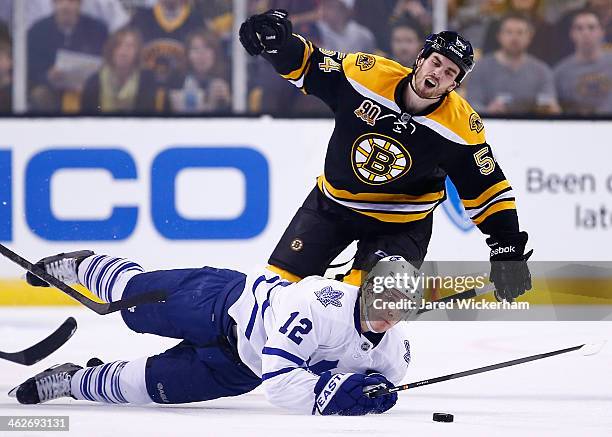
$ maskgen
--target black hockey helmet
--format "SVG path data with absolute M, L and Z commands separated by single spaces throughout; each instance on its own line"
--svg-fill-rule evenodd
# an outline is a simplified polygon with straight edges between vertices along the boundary
M 448 58 L 457 65 L 460 71 L 455 81 L 460 84 L 468 73 L 472 71 L 475 63 L 474 58 L 474 52 L 471 43 L 456 32 L 452 31 L 443 31 L 436 34 L 432 34 L 427 37 L 422 50 L 417 59 L 420 58 L 426 59 L 430 56 L 432 52 L 436 52 Z

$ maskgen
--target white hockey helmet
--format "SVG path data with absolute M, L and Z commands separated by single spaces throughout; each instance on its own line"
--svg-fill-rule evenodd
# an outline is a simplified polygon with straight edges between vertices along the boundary
M 360 288 L 360 316 L 370 331 L 377 332 L 383 332 L 398 322 L 414 319 L 421 305 L 423 297 L 422 275 L 417 268 L 400 256 L 388 256 L 378 261 L 369 273 Z

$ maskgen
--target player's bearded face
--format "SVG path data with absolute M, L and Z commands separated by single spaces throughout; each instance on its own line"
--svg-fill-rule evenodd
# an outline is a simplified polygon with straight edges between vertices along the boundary
M 458 87 L 455 81 L 459 72 L 458 67 L 450 60 L 444 56 L 434 52 L 426 59 L 419 59 L 415 73 L 412 80 L 412 84 L 417 95 L 422 98 L 428 98 L 430 99 L 440 97 Z

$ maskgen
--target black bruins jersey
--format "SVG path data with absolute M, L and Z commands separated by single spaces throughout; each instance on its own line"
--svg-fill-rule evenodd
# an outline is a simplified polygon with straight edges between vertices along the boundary
M 352 210 L 384 222 L 406 223 L 425 219 L 446 198 L 445 179 L 448 174 L 456 187 L 469 217 L 485 234 L 518 233 L 518 222 L 513 191 L 486 142 L 484 126 L 479 116 L 463 98 L 454 91 L 422 113 L 412 114 L 405 110 L 402 97 L 411 77 L 411 70 L 389 59 L 364 53 L 346 54 L 318 48 L 298 35 L 294 35 L 280 53 L 264 54 L 278 72 L 305 93 L 315 95 L 328 104 L 335 114 L 335 127 L 328 146 L 324 172 L 318 179 L 318 187 L 325 196 Z
M 158 77 L 168 77 L 171 72 L 184 70 L 186 66 L 186 52 L 185 43 L 188 35 L 203 26 L 203 18 L 198 16 L 198 11 L 193 9 L 189 4 L 182 6 L 178 15 L 173 19 L 167 19 L 164 15 L 161 5 L 157 4 L 151 8 L 137 8 L 130 24 L 141 32 L 144 44 L 142 57 L 145 67 L 156 71 Z

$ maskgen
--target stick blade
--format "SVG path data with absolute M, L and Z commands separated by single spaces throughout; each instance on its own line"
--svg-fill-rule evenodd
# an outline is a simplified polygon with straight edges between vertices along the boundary
M 602 350 L 606 343 L 606 339 L 602 341 L 590 343 L 585 344 L 580 350 L 583 356 L 589 356 L 597 354 Z
M 71 338 L 76 331 L 77 327 L 77 322 L 73 317 L 69 317 L 52 333 L 38 343 L 22 351 L 10 353 L 4 352 L 0 352 L 0 358 L 19 364 L 30 366 L 42 360 L 57 350 Z

